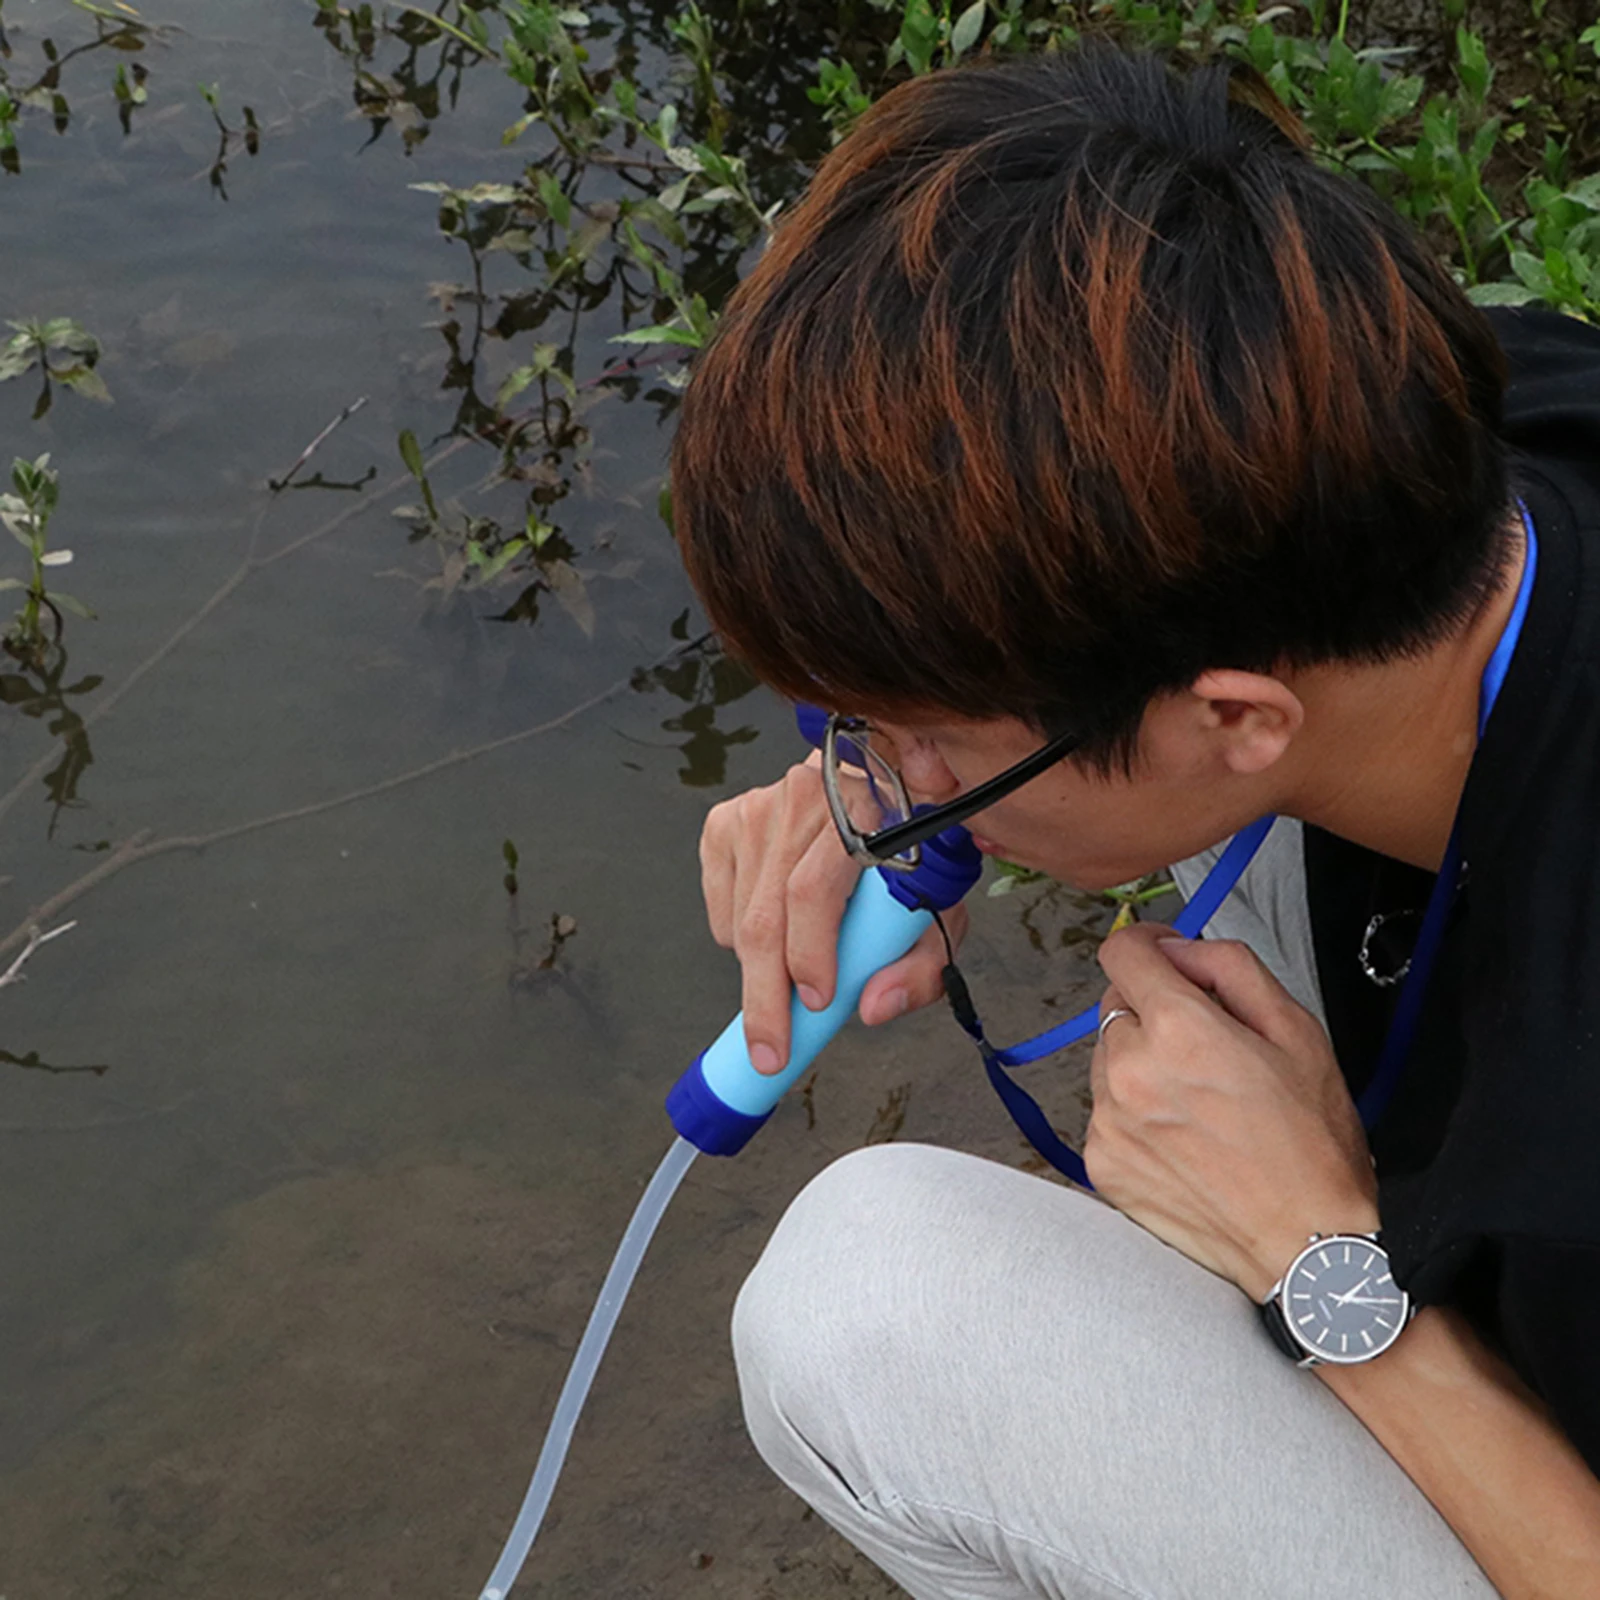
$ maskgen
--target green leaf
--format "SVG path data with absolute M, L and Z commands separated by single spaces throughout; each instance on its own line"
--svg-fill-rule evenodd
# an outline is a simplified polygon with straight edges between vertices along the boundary
M 39 336 L 42 343 L 74 353 L 97 359 L 99 354 L 99 345 L 96 339 L 71 318 L 55 318 L 47 321 L 41 330 Z
M 541 375 L 539 367 L 532 365 L 524 365 L 513 370 L 502 383 L 496 394 L 495 404 L 497 409 L 502 410 Z
M 958 60 L 976 43 L 981 32 L 986 12 L 986 0 L 976 0 L 959 15 L 950 33 L 949 54 L 951 60 Z
M 497 233 L 485 247 L 486 251 L 519 254 L 524 254 L 532 250 L 535 242 L 533 235 L 528 229 L 512 228 Z
M 51 602 L 86 620 L 96 620 L 96 615 L 89 607 L 72 596 L 56 590 L 48 591 L 48 597 Z
M 510 541 L 499 551 L 492 556 L 485 557 L 476 564 L 476 577 L 479 585 L 486 585 L 498 577 L 530 544 L 527 540 L 518 538 Z
M 1465 92 L 1474 106 L 1482 106 L 1493 78 L 1493 69 L 1489 61 L 1484 38 L 1459 25 L 1456 31 L 1457 55 L 1456 71 Z
M 29 587 L 23 581 L 15 578 L 0 579 L 0 591 L 20 590 Z
M 514 204 L 522 198 L 521 193 L 515 186 L 501 183 L 482 182 L 463 190 L 453 191 L 460 199 L 472 204 Z
M 1553 292 L 1550 278 L 1543 262 L 1526 251 L 1513 250 L 1510 255 L 1511 265 L 1518 278 L 1539 298 L 1549 298 Z
M 508 146 L 513 143 L 530 127 L 543 119 L 543 112 L 536 110 L 527 113 L 505 129 L 501 136 L 501 146 Z
M 1494 306 L 1513 306 L 1525 304 L 1539 298 L 1535 292 L 1523 284 L 1507 280 L 1471 285 L 1465 291 L 1468 299 L 1477 305 Z
M 629 331 L 612 337 L 608 342 L 626 344 L 642 344 L 665 343 L 682 345 L 698 348 L 703 344 L 702 338 L 691 329 L 668 324 L 658 324 Z
M 407 429 L 401 432 L 398 439 L 398 446 L 402 461 L 414 478 L 420 483 L 425 479 L 425 468 L 422 454 L 413 430 Z
M 79 366 L 63 371 L 57 371 L 52 375 L 59 381 L 86 398 L 104 403 L 110 403 L 112 398 L 109 389 L 98 373 L 88 366 Z
M 571 200 L 553 174 L 546 171 L 540 171 L 537 183 L 539 195 L 548 215 L 558 226 L 566 228 L 570 222 L 572 207 Z

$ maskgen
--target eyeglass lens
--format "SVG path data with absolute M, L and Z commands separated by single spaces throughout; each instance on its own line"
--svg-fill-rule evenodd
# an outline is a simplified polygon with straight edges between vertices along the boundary
M 835 748 L 839 767 L 839 790 L 850 825 L 859 835 L 868 836 L 906 820 L 910 814 L 910 802 L 898 772 L 875 742 L 872 730 L 858 726 L 840 734 Z

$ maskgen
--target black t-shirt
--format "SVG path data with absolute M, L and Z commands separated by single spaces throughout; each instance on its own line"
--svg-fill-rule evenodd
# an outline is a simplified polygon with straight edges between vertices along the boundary
M 1600 1368 L 1591 1352 L 1600 1330 L 1600 330 L 1545 310 L 1492 312 L 1511 370 L 1503 432 L 1513 451 L 1514 484 L 1531 517 L 1539 544 L 1534 590 L 1517 650 L 1472 764 L 1459 815 L 1464 876 L 1404 1074 L 1371 1137 L 1379 1171 L 1384 1234 L 1400 1280 L 1419 1302 L 1457 1304 L 1545 1401 L 1593 1470 L 1600 1476 Z M 1307 827 L 1308 896 L 1320 979 L 1335 1047 L 1355 1093 L 1370 1076 L 1397 990 L 1375 987 L 1357 960 L 1364 929 L 1377 912 L 1421 911 L 1433 878 Z

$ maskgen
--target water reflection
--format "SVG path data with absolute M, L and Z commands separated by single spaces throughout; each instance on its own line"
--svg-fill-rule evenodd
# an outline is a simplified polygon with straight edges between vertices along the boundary
M 677 745 L 682 757 L 679 780 L 688 787 L 716 787 L 726 782 L 728 755 L 733 748 L 752 742 L 760 735 L 757 729 L 746 724 L 730 729 L 717 726 L 717 712 L 758 688 L 758 681 L 742 664 L 724 654 L 716 641 L 709 635 L 691 642 L 678 658 L 635 675 L 632 686 L 639 694 L 662 690 L 686 704 L 687 709 L 664 720 L 660 725 L 665 732 L 688 735 Z M 687 639 L 687 611 L 673 623 L 673 636 Z
M 45 649 L 41 656 L 14 663 L 19 670 L 0 672 L 0 702 L 26 717 L 44 723 L 47 733 L 61 745 L 59 760 L 44 773 L 42 781 L 52 808 L 48 834 L 53 837 L 62 810 L 80 804 L 79 785 L 94 759 L 84 718 L 71 700 L 93 693 L 104 681 L 100 674 L 88 674 L 74 682 L 68 682 L 68 654 L 58 643 Z
M 50 33 L 39 36 L 36 59 L 31 51 L 20 56 L 0 16 L 0 170 L 14 177 L 23 171 L 18 130 L 28 112 L 46 112 L 57 135 L 66 134 L 73 116 L 66 92 L 64 74 L 70 62 L 106 48 L 131 55 L 144 51 L 147 42 L 172 32 L 149 24 L 130 11 L 126 15 L 84 4 L 71 20 L 75 26 L 89 26 L 86 17 L 92 17 L 95 37 L 62 47 Z M 134 110 L 146 103 L 148 71 L 143 62 L 118 63 L 111 83 L 124 136 L 131 133 Z M 20 42 L 27 37 L 20 26 L 15 35 Z
M 62 1065 L 49 1063 L 42 1060 L 37 1049 L 20 1055 L 5 1049 L 0 1049 L 0 1063 L 25 1069 L 41 1071 L 48 1074 L 63 1075 L 86 1073 L 99 1077 L 109 1071 L 109 1064 Z

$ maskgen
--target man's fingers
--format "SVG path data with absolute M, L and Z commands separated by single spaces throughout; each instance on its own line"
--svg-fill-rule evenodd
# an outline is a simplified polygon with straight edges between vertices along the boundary
M 1123 999 L 1119 1002 L 1142 1014 L 1160 1000 L 1195 991 L 1196 986 L 1176 968 L 1157 945 L 1170 940 L 1182 942 L 1180 937 L 1160 924 L 1137 924 L 1112 933 L 1102 944 L 1098 952 L 1099 964 Z
M 1090 1073 L 1092 1098 L 1099 1103 L 1104 1103 L 1104 1091 L 1108 1072 L 1110 1037 L 1118 1028 L 1131 1028 L 1138 1025 L 1136 1015 L 1118 1018 L 1098 1034 L 1091 1058 Z M 1133 1010 L 1114 984 L 1106 989 L 1099 1002 L 1098 1014 L 1101 1021 L 1119 1009 Z
M 714 826 L 714 813 L 701 837 L 700 856 L 702 892 L 711 934 L 718 946 L 729 950 L 734 944 L 734 904 L 736 869 L 735 860 L 726 832 Z
M 790 998 L 792 989 L 779 945 L 777 960 L 764 955 L 759 958 L 743 949 L 739 951 L 742 975 L 742 1002 L 745 1038 L 752 1063 L 758 1071 L 769 1074 L 779 1072 L 788 1060 Z
M 943 998 L 942 971 L 948 959 L 944 941 L 936 927 L 929 927 L 908 954 L 873 976 L 864 989 L 859 1009 L 862 1020 L 869 1025 L 879 1025 L 907 1012 L 932 1004 Z M 959 905 L 941 914 L 952 945 L 958 949 L 968 924 L 968 916 L 964 908 Z
M 1296 1030 L 1312 1018 L 1246 944 L 1228 940 L 1162 940 L 1158 952 L 1189 982 L 1213 996 L 1235 1020 L 1271 1042 L 1289 1044 Z
M 785 1065 L 788 1054 L 791 981 L 787 964 L 787 923 L 786 890 L 789 864 L 778 854 L 769 855 L 746 890 L 744 874 L 736 885 L 734 948 L 741 964 L 744 1029 L 753 1066 L 760 1072 L 775 1073 Z
M 833 999 L 836 976 L 839 927 L 847 903 L 862 870 L 845 852 L 836 834 L 831 829 L 818 836 L 789 876 L 786 927 L 787 969 L 794 984 L 802 990 L 802 998 L 811 1009 L 819 1009 Z
M 1255 1033 L 1281 1043 L 1306 1015 L 1250 948 L 1235 941 L 1186 940 L 1160 925 L 1142 924 L 1112 935 L 1100 948 L 1100 964 L 1130 1007 L 1143 1018 L 1156 1016 L 1164 1007 L 1205 999 L 1218 1001 L 1230 1016 Z

